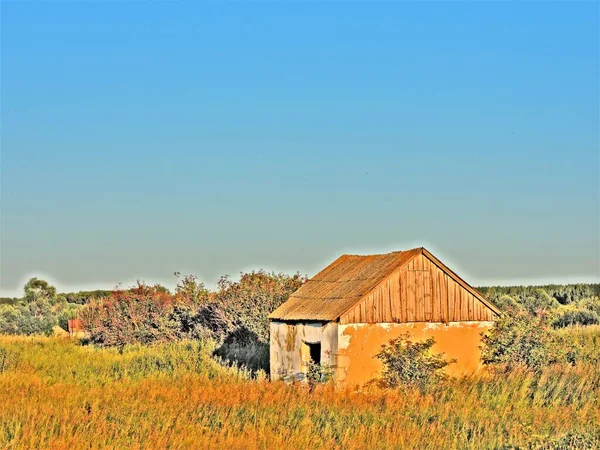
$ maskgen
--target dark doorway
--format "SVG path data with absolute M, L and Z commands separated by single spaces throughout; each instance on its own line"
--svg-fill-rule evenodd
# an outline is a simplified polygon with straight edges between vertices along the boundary
M 319 342 L 317 343 L 307 343 L 307 344 L 309 348 L 309 352 L 310 358 L 314 363 L 319 364 L 321 363 L 321 343 Z

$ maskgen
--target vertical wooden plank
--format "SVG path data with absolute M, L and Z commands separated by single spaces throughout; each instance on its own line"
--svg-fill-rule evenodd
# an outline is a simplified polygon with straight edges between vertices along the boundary
M 407 303 L 408 305 L 407 281 L 407 275 L 406 269 L 400 273 L 399 281 L 400 280 L 401 304 L 401 322 L 408 322 Z
M 424 313 L 423 290 L 423 272 L 420 270 L 414 272 L 415 276 L 415 290 L 416 294 L 415 296 L 417 317 L 416 318 L 417 321 L 424 321 Z
M 385 282 L 385 290 L 386 294 L 383 300 L 384 304 L 384 322 L 393 322 L 392 317 L 391 301 L 392 297 L 391 291 L 392 287 L 391 279 L 393 276 Z
M 460 298 L 460 292 L 457 283 L 452 280 L 453 289 L 454 293 L 455 305 L 455 321 L 461 321 L 462 317 L 462 304 Z
M 459 292 L 461 305 L 461 315 L 460 319 L 461 321 L 465 321 L 469 320 L 468 317 L 468 299 L 466 295 L 466 291 L 457 283 L 457 288 Z
M 358 322 L 361 323 L 363 322 L 363 319 L 365 307 L 365 302 L 363 301 L 364 302 L 360 302 L 358 312 L 357 310 L 358 316 Z
M 437 304 L 438 302 L 440 322 L 447 323 L 447 317 L 445 303 L 447 306 L 447 293 L 445 287 L 445 281 L 444 276 L 442 272 L 436 269 L 437 277 L 436 276 L 437 282 L 437 287 L 438 297 Z
M 415 262 L 415 270 L 423 270 L 423 256 L 421 255 L 416 256 L 413 261 Z
M 466 320 L 472 321 L 473 319 L 473 301 L 472 296 L 463 289 L 463 292 L 465 292 L 467 301 L 468 313 L 467 311 L 468 317 L 468 319 Z
M 432 284 L 432 322 L 441 322 L 440 291 L 439 272 L 431 270 L 433 271 L 430 271 Z
M 455 294 L 454 287 L 452 283 L 453 279 L 452 281 L 446 274 L 445 277 L 447 281 L 448 290 L 449 310 L 449 320 L 452 321 L 456 321 Z
M 452 288 L 454 293 L 455 311 L 455 321 L 460 321 L 461 319 L 461 309 L 460 294 L 455 281 L 451 279 L 450 281 L 452 284 Z
M 406 272 L 407 278 L 406 276 L 407 281 L 406 285 L 407 291 L 407 322 L 413 322 L 417 321 L 416 294 L 416 278 L 415 276 L 416 272 L 410 270 Z
M 378 323 L 385 322 L 385 313 L 384 308 L 386 296 L 386 291 L 385 287 L 386 287 L 385 283 L 377 289 L 378 293 L 376 298 L 377 304 L 377 314 L 375 318 L 374 316 L 374 321 Z
M 423 270 L 422 272 L 423 282 L 423 294 L 424 316 L 424 321 L 432 321 L 433 317 L 432 289 L 430 272 Z
M 390 289 L 390 302 L 389 302 L 391 322 L 400 322 L 400 293 L 399 274 L 397 271 L 391 278 L 389 283 Z
M 443 323 L 449 324 L 449 310 L 448 287 L 448 282 L 446 274 L 439 270 L 440 278 L 440 294 L 441 302 L 440 306 L 442 310 Z

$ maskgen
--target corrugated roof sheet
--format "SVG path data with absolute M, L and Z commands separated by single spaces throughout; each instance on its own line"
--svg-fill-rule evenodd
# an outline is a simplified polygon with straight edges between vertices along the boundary
M 284 320 L 304 320 L 327 321 L 335 320 L 365 295 L 377 286 L 389 275 L 395 270 L 407 262 L 414 256 L 422 252 L 421 248 L 378 255 L 343 255 L 317 274 L 291 295 L 287 301 L 270 314 L 269 318 Z

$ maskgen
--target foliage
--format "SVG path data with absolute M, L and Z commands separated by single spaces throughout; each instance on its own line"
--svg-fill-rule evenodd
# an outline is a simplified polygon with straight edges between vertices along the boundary
M 139 282 L 137 287 L 126 290 L 115 290 L 110 297 L 90 302 L 80 310 L 79 315 L 93 343 L 108 346 L 121 346 L 134 343 L 146 343 L 184 338 L 209 338 L 221 343 L 229 339 L 229 344 L 243 345 L 264 344 L 268 342 L 268 314 L 287 299 L 291 293 L 304 282 L 305 278 L 297 274 L 292 276 L 259 271 L 243 274 L 238 282 L 234 282 L 225 277 L 221 278 L 217 292 L 211 293 L 193 276 L 185 276 L 179 280 L 175 293 L 171 294 L 162 287 L 149 287 Z
M 558 356 L 552 341 L 552 335 L 548 329 L 547 317 L 532 317 L 523 312 L 511 317 L 507 316 L 500 317 L 494 326 L 487 333 L 482 336 L 482 348 L 481 359 L 483 364 L 492 366 L 496 369 L 508 371 L 517 368 L 524 368 L 537 371 L 558 361 Z
M 442 369 L 457 360 L 446 360 L 443 354 L 432 354 L 431 349 L 435 343 L 434 337 L 420 342 L 412 342 L 410 335 L 407 333 L 389 341 L 389 345 L 382 345 L 382 349 L 375 357 L 383 362 L 382 376 L 379 384 L 388 388 L 411 387 L 424 388 L 445 378 Z
M 593 298 L 589 298 L 583 299 L 577 302 L 576 307 L 580 309 L 583 309 L 595 312 L 599 317 L 600 315 L 600 297 L 591 297 Z
M 0 305 L 0 333 L 16 335 L 52 334 L 54 328 L 57 324 L 67 330 L 67 320 L 75 317 L 79 306 L 68 302 L 62 294 L 57 294 L 55 287 L 50 285 L 47 281 L 32 277 L 24 286 L 24 296 L 16 301 L 6 302 Z
M 215 301 L 223 312 L 231 321 L 230 328 L 227 333 L 231 332 L 238 328 L 244 328 L 255 333 L 259 342 L 268 342 L 269 328 L 268 315 L 275 309 L 287 300 L 291 294 L 295 291 L 306 281 L 306 277 L 299 274 L 292 275 L 269 273 L 262 271 L 254 271 L 242 274 L 239 281 L 234 282 L 225 276 L 219 280 L 218 289 L 215 295 Z
M 354 450 L 364 448 L 392 449 L 567 448 L 571 445 L 595 444 L 600 416 L 600 365 L 550 366 L 538 374 L 516 371 L 500 376 L 480 375 L 446 380 L 425 393 L 418 390 L 373 390 L 367 393 L 334 389 L 328 385 L 308 389 L 301 384 L 269 383 L 261 379 L 251 381 L 245 373 L 218 365 L 209 357 L 213 349 L 205 343 L 187 341 L 149 346 L 125 346 L 122 350 L 77 345 L 74 341 L 52 338 L 0 337 L 0 348 L 7 348 L 21 359 L 18 367 L 0 374 L 0 447 L 14 450 L 35 449 L 78 449 L 169 448 L 175 450 L 191 448 L 310 448 Z M 581 329 L 562 329 L 559 334 L 586 334 L 585 343 L 597 342 L 589 353 L 599 353 L 600 327 Z M 532 446 L 544 442 L 546 447 Z
M 48 300 L 41 298 L 26 304 L 18 304 L 14 306 L 0 306 L 0 334 L 5 334 L 14 335 L 19 334 L 26 335 L 41 334 L 50 335 L 57 322 L 53 307 Z
M 122 347 L 126 345 L 135 343 L 148 344 L 156 342 L 165 342 L 179 337 L 180 325 L 173 317 L 173 297 L 162 290 L 139 283 L 135 288 L 126 290 L 114 291 L 111 297 L 89 303 L 80 310 L 78 316 L 82 321 L 83 327 L 89 334 L 89 339 L 92 343 L 105 346 L 113 346 Z
M 546 311 L 551 310 L 560 306 L 556 299 L 550 296 L 545 290 L 541 289 L 536 289 L 521 298 L 520 302 L 524 307 L 531 314 L 536 314 L 542 311 Z
M 581 363 L 594 364 L 600 364 L 600 353 L 595 353 L 589 350 L 600 346 L 600 341 L 596 342 L 597 336 L 575 328 L 563 331 L 551 329 L 549 316 L 532 317 L 523 312 L 513 317 L 503 316 L 497 322 L 482 338 L 482 349 L 481 358 L 483 363 L 496 371 L 509 371 L 521 369 L 539 372 L 545 368 L 554 364 L 569 364 L 573 365 Z M 588 336 L 594 337 L 592 342 L 586 342 Z M 564 316 L 558 316 L 559 320 Z
M 23 299 L 26 303 L 30 303 L 41 299 L 51 301 L 55 299 L 56 295 L 56 288 L 52 286 L 45 280 L 38 279 L 34 277 L 27 282 L 24 287 L 24 295 Z
M 21 300 L 20 298 L 4 297 L 0 297 L 0 306 L 5 305 L 14 305 L 22 301 Z
M 61 294 L 65 299 L 69 303 L 83 305 L 91 301 L 100 299 L 111 295 L 112 290 L 95 290 L 93 291 L 85 291 L 73 292 Z
M 600 316 L 594 311 L 583 309 L 564 309 L 557 314 L 553 319 L 551 324 L 555 328 L 563 328 L 569 326 L 579 325 L 583 326 L 600 324 Z
M 305 378 L 308 383 L 308 385 L 312 388 L 318 384 L 323 384 L 332 382 L 333 380 L 335 369 L 332 365 L 322 363 L 318 363 L 310 359 L 303 363 L 306 367 L 306 376 Z
M 513 298 L 519 303 L 524 303 L 524 299 L 528 297 L 535 297 L 538 292 L 543 291 L 549 296 L 553 298 L 560 304 L 565 305 L 579 301 L 583 299 L 600 296 L 600 284 L 580 284 L 558 285 L 530 286 L 503 286 L 477 287 L 479 291 L 495 303 L 503 296 L 507 295 Z

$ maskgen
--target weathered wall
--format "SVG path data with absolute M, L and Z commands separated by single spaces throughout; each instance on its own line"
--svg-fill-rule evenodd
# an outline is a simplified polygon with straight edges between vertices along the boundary
M 447 367 L 446 372 L 451 375 L 458 375 L 477 371 L 480 367 L 480 333 L 493 326 L 493 322 L 470 322 L 430 323 L 417 322 L 419 323 L 386 323 L 372 324 L 362 323 L 338 325 L 338 350 L 335 377 L 336 381 L 350 387 L 360 386 L 369 381 L 379 377 L 382 367 L 381 362 L 374 357 L 380 351 L 383 344 L 387 344 L 389 340 L 407 332 L 416 340 L 422 340 L 432 337 L 437 341 L 431 351 L 438 353 L 444 352 L 448 359 L 455 358 L 459 361 Z
M 272 380 L 280 379 L 285 376 L 296 376 L 306 372 L 306 365 L 302 362 L 308 356 L 303 353 L 303 342 L 314 343 L 321 342 L 321 364 L 334 365 L 334 356 L 337 352 L 338 330 L 338 324 L 334 322 L 324 323 L 320 322 L 294 323 L 278 321 L 271 321 L 270 326 L 270 374 Z

